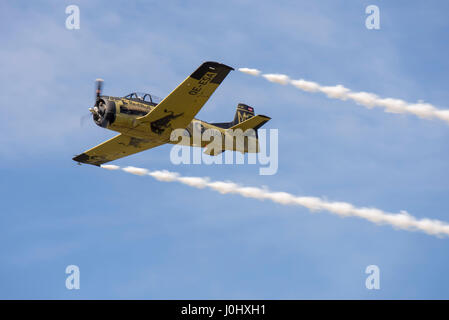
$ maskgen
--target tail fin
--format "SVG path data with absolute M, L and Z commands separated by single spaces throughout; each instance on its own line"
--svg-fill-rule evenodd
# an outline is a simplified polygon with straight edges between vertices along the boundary
M 247 111 L 252 112 L 253 115 L 248 118 L 244 119 L 245 115 L 241 115 L 244 111 L 238 108 L 236 114 L 236 118 L 233 123 L 238 122 L 229 128 L 231 131 L 233 136 L 237 138 L 243 134 L 243 145 L 235 144 L 234 145 L 232 150 L 237 151 L 244 153 L 258 153 L 260 149 L 258 137 L 258 129 L 272 118 L 262 115 L 255 115 L 252 107 L 245 106 L 249 109 L 244 109 Z
M 256 153 L 260 150 L 257 130 L 272 118 L 262 115 L 255 115 L 254 108 L 244 104 L 238 104 L 235 116 L 233 122 L 217 123 L 210 123 L 213 125 L 225 129 L 231 129 L 229 133 L 228 130 L 225 135 L 231 135 L 234 139 L 244 136 L 243 145 L 234 142 L 231 149 L 226 149 L 228 146 L 223 145 L 222 149 L 218 150 L 210 149 L 206 148 L 205 153 L 211 155 L 216 155 L 226 150 L 239 151 L 243 153 Z M 252 130 L 247 131 L 249 129 L 254 129 Z
M 242 103 L 239 103 L 237 107 L 234 119 L 232 123 L 232 126 L 235 126 L 237 124 L 249 119 L 249 118 L 254 117 L 255 113 L 254 114 L 254 109 L 251 107 Z
M 255 131 L 259 128 L 269 120 L 272 118 L 260 115 L 255 116 L 254 108 L 243 103 L 239 103 L 237 107 L 233 122 L 217 123 L 213 123 L 211 124 L 222 128 L 227 129 L 231 128 L 235 129 L 239 128 L 243 130 L 243 131 L 252 127 Z M 241 127 L 237 126 L 242 123 L 245 123 L 245 125 Z M 246 122 L 250 119 L 253 121 L 250 122 Z

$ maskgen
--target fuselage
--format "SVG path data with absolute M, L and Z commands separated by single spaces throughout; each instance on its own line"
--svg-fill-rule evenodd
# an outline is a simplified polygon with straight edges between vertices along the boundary
M 125 97 L 101 96 L 100 98 L 103 104 L 102 114 L 92 112 L 96 124 L 107 129 L 140 139 L 154 140 L 158 140 L 165 143 L 178 144 L 201 147 L 205 147 L 210 141 L 201 139 L 201 135 L 208 129 L 213 129 L 214 134 L 220 134 L 223 142 L 225 141 L 227 135 L 229 135 L 229 131 L 225 128 L 220 127 L 195 118 L 189 124 L 186 128 L 171 128 L 174 129 L 186 129 L 184 136 L 190 139 L 183 138 L 173 142 L 170 138 L 170 135 L 159 134 L 148 125 L 136 125 L 138 118 L 146 115 L 157 106 L 157 103 L 152 101 L 151 97 L 143 99 L 141 97 L 129 95 Z M 246 137 L 242 150 L 236 150 L 236 145 L 227 147 L 223 145 L 223 150 L 232 150 L 244 152 L 257 152 L 257 150 L 249 150 L 248 145 L 248 139 L 258 139 L 255 137 Z

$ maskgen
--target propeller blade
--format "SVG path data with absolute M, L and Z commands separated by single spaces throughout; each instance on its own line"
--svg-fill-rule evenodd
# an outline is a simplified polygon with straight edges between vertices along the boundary
M 99 97 L 100 99 L 103 84 L 104 80 L 99 78 L 97 79 L 96 80 L 96 101 L 95 105 L 97 106 L 99 102 Z

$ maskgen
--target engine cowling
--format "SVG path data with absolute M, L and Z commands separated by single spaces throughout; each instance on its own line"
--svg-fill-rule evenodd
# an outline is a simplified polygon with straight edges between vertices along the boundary
M 115 121 L 116 115 L 116 106 L 114 101 L 106 100 L 107 101 L 101 100 L 100 101 L 97 106 L 94 107 L 92 112 L 93 116 L 93 119 L 98 126 L 105 128 L 109 125 L 110 125 Z

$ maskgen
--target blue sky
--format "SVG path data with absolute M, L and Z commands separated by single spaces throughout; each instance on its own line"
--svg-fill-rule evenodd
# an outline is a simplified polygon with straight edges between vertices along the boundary
M 374 224 L 357 218 L 340 218 L 325 212 L 311 213 L 307 210 L 202 190 L 74 163 L 70 158 L 115 134 L 88 122 L 80 127 L 80 120 L 94 100 L 94 79 L 105 78 L 104 94 L 120 96 L 133 91 L 147 91 L 163 98 L 203 61 L 213 60 L 237 67 L 257 68 L 267 73 L 281 73 L 329 85 L 341 84 L 351 89 L 415 102 L 421 99 L 443 109 L 448 108 L 448 4 L 445 0 L 423 3 L 404 1 L 328 1 L 275 2 L 241 1 L 213 2 L 209 1 L 133 2 L 79 1 L 1 2 L 0 7 L 0 78 L 3 120 L 0 130 L 0 190 L 2 207 L 0 218 L 0 298 L 61 299 L 123 298 L 150 299 L 340 299 L 449 298 L 448 258 L 449 240 Z M 330 100 L 323 95 L 302 92 L 291 86 L 282 86 L 233 71 L 197 116 L 206 121 L 231 121 L 238 102 L 249 104 L 259 113 L 273 117 L 265 127 L 279 129 L 279 170 L 275 176 L 260 176 L 256 165 L 172 165 L 169 160 L 170 146 L 164 146 L 115 162 L 119 165 L 172 170 L 184 175 L 203 176 L 302 195 L 323 197 L 332 201 L 346 201 L 358 206 L 373 206 L 389 212 L 407 211 L 413 215 L 448 221 L 449 126 L 441 121 L 429 121 L 406 115 L 387 114 L 380 109 L 368 110 L 349 101 Z M 65 289 L 65 267 L 73 263 L 81 267 L 81 290 Z M 81 30 L 65 29 L 65 7 L 72 4 L 80 6 Z M 381 30 L 365 29 L 365 8 L 372 3 L 380 7 Z M 372 264 L 380 266 L 380 291 L 365 289 L 365 267 Z

